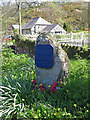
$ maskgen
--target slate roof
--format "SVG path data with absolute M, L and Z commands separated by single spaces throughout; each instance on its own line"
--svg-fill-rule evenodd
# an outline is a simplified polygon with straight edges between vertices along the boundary
M 43 32 L 49 32 L 57 25 L 59 24 L 50 24 L 52 25 L 47 25 L 43 30 Z
M 37 17 L 32 19 L 21 27 L 23 28 L 21 29 L 28 29 L 32 28 L 35 24 L 44 25 L 48 25 L 52 23 L 47 22 L 47 21 L 40 17 Z M 39 20 L 39 21 L 38 22 L 38 20 Z
M 59 29 L 66 32 L 58 23 L 56 24 L 54 24 L 48 25 L 44 28 L 42 32 L 49 32 L 58 25 L 59 25 Z
M 32 19 L 24 25 L 23 24 L 22 29 L 28 29 L 33 27 L 39 18 L 40 17 L 37 17 Z

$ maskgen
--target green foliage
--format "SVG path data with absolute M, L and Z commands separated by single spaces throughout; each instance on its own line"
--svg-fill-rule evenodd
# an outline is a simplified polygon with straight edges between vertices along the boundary
M 64 23 L 63 27 L 67 32 L 71 32 L 71 29 L 68 23 Z
M 70 59 L 76 59 L 75 55 L 76 56 L 77 54 L 77 58 L 79 55 L 79 58 L 83 58 L 88 59 L 90 58 L 89 54 L 89 50 L 87 45 L 83 47 L 79 47 L 75 46 L 65 45 L 61 44 L 61 48 L 62 46 L 63 50 L 65 50 L 65 51 L 68 55 Z
M 18 48 L 20 47 L 22 49 L 22 53 L 24 53 L 25 46 L 27 48 L 27 52 L 30 53 L 28 54 L 34 56 L 35 54 L 35 41 L 34 40 L 26 39 L 23 35 L 19 35 L 19 34 L 15 36 L 15 42 Z
M 47 3 L 49 2 L 45 3 L 46 2 L 39 4 L 41 5 L 35 6 L 33 3 L 33 5 L 26 2 L 25 2 L 23 6 L 22 4 L 22 25 L 23 25 L 31 19 L 37 17 L 42 17 L 46 20 L 52 23 L 59 23 L 62 27 L 63 25 L 63 23 L 68 23 L 72 29 L 75 28 L 79 30 L 81 29 L 82 31 L 84 28 L 88 28 L 88 3 L 81 2 L 63 3 L 59 3 L 55 2 Z M 11 22 L 13 24 L 18 24 L 18 20 L 19 18 L 17 10 L 17 7 L 14 3 L 12 8 L 12 6 L 8 4 L 8 8 L 7 9 L 7 5 L 4 5 L 2 9 L 3 10 L 2 13 L 4 13 L 2 17 L 2 18 L 4 22 L 2 22 L 3 26 L 3 28 L 4 30 L 8 30 L 8 23 L 10 26 Z M 9 31 L 5 31 L 7 32 Z
M 14 34 L 15 33 L 19 31 L 16 29 L 13 30 Z
M 19 83 L 17 81 L 17 86 L 15 88 L 11 86 L 9 82 L 8 83 L 7 87 L 3 86 L 0 86 L 1 93 L 2 97 L 0 97 L 1 99 L 0 100 L 0 104 L 1 102 L 3 106 L 1 106 L 2 111 L 3 109 L 2 114 L 2 118 L 5 118 L 3 117 L 8 118 L 8 117 L 11 118 L 16 119 L 17 117 L 17 113 L 20 114 L 21 114 L 22 110 L 23 112 L 24 106 L 24 99 L 20 99 L 22 98 L 19 96 L 21 91 L 20 90 L 18 87 L 21 87 Z
M 3 58 L 2 71 L 3 69 L 2 78 L 2 85 L 0 86 L 0 90 L 2 97 L 0 96 L 2 98 L 0 102 L 4 105 L 0 106 L 0 110 L 1 108 L 3 113 L 2 118 L 3 119 L 7 118 L 7 120 L 12 118 L 13 119 L 24 119 L 22 118 L 28 119 L 37 118 L 42 119 L 46 118 L 47 119 L 75 119 L 73 118 L 80 119 L 80 118 L 84 119 L 88 118 L 89 108 L 90 107 L 88 97 L 88 86 L 89 88 L 88 82 L 88 78 L 89 78 L 88 74 L 88 70 L 89 66 L 88 67 L 89 62 L 85 59 L 81 60 L 79 59 L 75 60 L 71 60 L 70 71 L 69 77 L 65 80 L 66 82 L 62 83 L 58 83 L 58 86 L 62 87 L 60 88 L 62 89 L 57 89 L 55 93 L 51 93 L 51 92 L 46 90 L 42 91 L 41 89 L 36 89 L 41 85 L 32 84 L 32 82 L 36 77 L 35 73 L 34 60 L 28 57 L 24 54 L 18 55 L 20 54 L 14 54 L 11 49 L 5 49 L 7 50 L 3 50 Z

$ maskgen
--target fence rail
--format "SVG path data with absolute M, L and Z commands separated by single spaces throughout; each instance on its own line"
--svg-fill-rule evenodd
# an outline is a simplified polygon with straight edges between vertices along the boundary
M 89 40 L 90 38 L 88 33 L 73 33 L 71 32 L 70 34 L 62 35 L 58 36 L 57 39 L 59 43 L 64 44 L 68 44 L 72 46 L 81 46 L 90 45 L 90 41 Z

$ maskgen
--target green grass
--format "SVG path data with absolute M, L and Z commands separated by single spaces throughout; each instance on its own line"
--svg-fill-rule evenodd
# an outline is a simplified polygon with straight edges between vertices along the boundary
M 38 86 L 35 84 L 32 85 L 32 80 L 36 79 L 35 68 L 35 64 L 34 60 L 28 57 L 28 56 L 24 54 L 18 55 L 20 54 L 15 55 L 12 51 L 8 49 L 3 51 L 3 58 L 2 71 L 3 69 L 2 78 L 2 86 L 1 84 L 0 89 L 2 92 L 2 96 L 3 100 L 0 101 L 4 105 L 0 107 L 3 111 L 2 110 L 3 113 L 2 118 L 6 118 L 8 120 L 11 118 L 16 118 L 20 119 L 24 118 L 28 119 L 33 118 L 39 118 L 55 119 L 57 118 L 62 119 L 66 119 L 71 118 L 71 119 L 75 118 L 79 119 L 80 118 L 88 118 L 89 109 L 90 103 L 89 105 L 88 94 L 88 86 L 89 88 L 88 81 L 88 73 L 89 61 L 85 59 L 79 60 L 81 59 L 74 60 L 70 60 L 71 65 L 70 66 L 70 73 L 68 79 L 65 79 L 64 85 L 63 83 L 58 83 L 58 86 L 62 87 L 61 88 L 61 89 L 55 91 L 55 93 L 50 93 L 52 92 L 45 90 L 44 89 L 43 93 L 41 89 L 37 89 Z

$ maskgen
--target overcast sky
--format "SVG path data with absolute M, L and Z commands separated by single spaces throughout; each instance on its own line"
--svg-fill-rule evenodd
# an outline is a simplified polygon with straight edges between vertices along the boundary
M 90 0 L 26 0 L 26 1 L 31 2 L 31 1 L 40 1 L 41 3 L 42 1 L 77 1 L 78 3 L 79 1 L 87 1 L 87 2 L 90 2 Z M 0 0 L 0 5 L 2 2 L 8 2 L 8 1 L 15 2 L 15 0 Z M 20 0 L 20 1 L 25 1 L 25 0 Z M 18 1 L 19 1 L 19 0 Z

